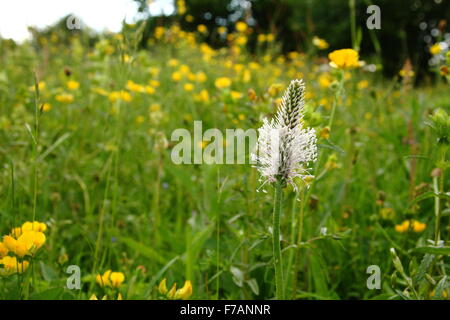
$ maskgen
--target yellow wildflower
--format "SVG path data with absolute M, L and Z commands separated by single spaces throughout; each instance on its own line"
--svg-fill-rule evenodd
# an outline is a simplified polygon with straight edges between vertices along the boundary
M 426 226 L 426 224 L 415 220 L 409 221 L 410 220 L 405 220 L 400 224 L 395 226 L 395 230 L 400 233 L 404 233 L 410 230 L 410 227 L 414 232 L 419 233 L 425 230 Z
M 351 68 L 355 68 L 360 66 L 359 58 L 359 54 L 356 50 L 350 49 L 339 49 L 341 50 L 336 50 L 330 53 L 328 57 L 331 60 L 330 65 L 335 68 L 344 69 Z
M 407 77 L 409 78 L 414 77 L 415 73 L 413 70 L 402 69 L 399 71 L 399 75 L 403 78 Z
M 362 80 L 358 82 L 357 87 L 357 88 L 361 90 L 365 89 L 369 86 L 369 82 L 366 80 Z
M 183 86 L 183 87 L 186 92 L 190 92 L 194 90 L 194 85 L 191 83 L 185 83 Z
M 170 59 L 168 62 L 168 66 L 173 67 L 177 66 L 179 63 L 180 62 L 176 59 Z
M 166 295 L 168 290 L 167 287 L 166 282 L 166 278 L 164 278 L 160 283 L 158 287 L 159 293 L 162 295 Z
M 206 34 L 208 31 L 207 27 L 203 24 L 199 24 L 197 27 L 197 31 L 203 34 Z
M 44 103 L 42 104 L 40 110 L 41 108 L 42 112 L 47 112 L 51 110 L 51 104 L 47 103 Z
M 206 73 L 202 72 L 197 72 L 196 77 L 196 81 L 199 82 L 204 82 L 207 80 L 207 76 Z
M 55 96 L 55 98 L 58 102 L 65 103 L 72 103 L 74 100 L 74 96 L 71 94 L 63 93 Z
M 429 51 L 432 55 L 436 55 L 442 52 L 442 49 L 440 44 L 439 43 L 435 43 L 437 44 L 432 45 L 429 50 Z
M 422 223 L 418 221 L 414 220 L 412 224 L 412 228 L 414 232 L 419 233 L 423 232 L 425 230 L 426 226 L 426 224 L 424 223 Z
M 9 251 L 5 244 L 2 242 L 0 242 L 0 259 L 7 255 Z
M 107 270 L 103 275 L 98 274 L 96 277 L 96 282 L 102 287 L 107 286 L 111 286 L 110 276 L 112 272 L 111 270 Z
M 129 92 L 122 90 L 120 91 L 114 91 L 109 94 L 108 97 L 111 102 L 114 102 L 120 100 L 127 102 L 129 102 L 133 99 L 132 98 Z
M 206 89 L 202 89 L 199 93 L 194 96 L 194 100 L 197 101 L 201 102 L 208 103 L 210 99 L 208 91 Z
M 27 270 L 30 262 L 26 261 L 18 262 L 17 258 L 15 257 L 6 256 L 1 259 L 0 260 L 0 265 L 3 265 L 3 268 L 0 268 L 0 275 L 7 276 L 17 273 L 21 274 Z
M 76 90 L 78 89 L 80 85 L 79 82 L 72 80 L 71 80 L 66 83 L 68 84 L 66 84 L 68 89 L 74 91 L 72 90 Z
M 327 49 L 329 46 L 329 45 L 326 40 L 320 38 L 316 36 L 314 36 L 312 41 L 314 45 L 315 46 L 321 50 Z
M 219 34 L 225 34 L 227 32 L 227 28 L 223 26 L 220 26 L 217 30 Z
M 142 85 L 138 84 L 131 80 L 128 80 L 127 83 L 126 88 L 132 92 L 144 92 L 144 87 Z
M 238 100 L 242 98 L 243 94 L 240 92 L 232 90 L 230 93 L 231 96 L 233 100 Z
M 172 287 L 168 293 L 167 296 L 169 299 L 173 299 L 177 290 L 176 289 L 176 283 L 174 283 Z
M 318 79 L 319 86 L 322 88 L 327 88 L 331 85 L 332 81 L 332 79 L 330 75 L 326 73 L 322 74 L 321 74 Z
M 257 39 L 258 42 L 265 42 L 267 38 L 265 34 L 258 34 Z
M 226 77 L 218 77 L 215 82 L 215 86 L 220 89 L 222 89 L 230 87 L 232 82 L 230 78 Z
M 193 292 L 191 281 L 187 280 L 182 288 L 179 289 L 175 292 L 174 299 L 180 299 L 185 300 L 189 299 Z
M 237 22 L 235 26 L 237 31 L 240 32 L 244 32 L 246 31 L 248 27 L 246 23 L 241 21 Z
M 115 288 L 116 288 L 120 287 L 122 283 L 123 283 L 125 279 L 125 275 L 121 272 L 113 272 L 110 274 L 110 278 L 111 286 Z
M 182 78 L 182 76 L 180 72 L 176 71 L 172 73 L 172 80 L 176 82 L 180 81 Z

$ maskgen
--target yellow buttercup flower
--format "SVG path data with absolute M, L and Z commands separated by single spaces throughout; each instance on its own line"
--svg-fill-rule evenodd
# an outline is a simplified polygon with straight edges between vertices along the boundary
M 125 275 L 121 272 L 112 272 L 110 275 L 110 279 L 111 285 L 112 287 L 117 288 L 121 286 L 125 279 Z
M 22 227 L 22 229 L 20 232 L 17 227 L 13 231 L 12 236 L 8 235 L 4 236 L 3 241 L 4 245 L 12 252 L 16 255 L 21 258 L 27 255 L 34 255 L 38 249 L 42 247 L 46 240 L 46 237 L 44 233 L 39 231 L 35 231 L 31 229 L 24 229 L 30 226 L 25 224 L 25 228 Z
M 6 256 L 8 254 L 9 250 L 3 242 L 0 242 L 0 258 L 2 258 Z
M 189 299 L 193 292 L 191 281 L 187 280 L 182 288 L 178 289 L 175 293 L 174 295 L 174 299 L 180 299 L 185 300 Z
M 244 32 L 246 31 L 248 27 L 246 23 L 241 21 L 237 22 L 235 26 L 237 31 L 240 32 Z
M 321 50 L 327 49 L 329 46 L 329 45 L 326 40 L 320 38 L 316 36 L 314 36 L 312 41 L 314 45 L 315 46 Z
M 220 89 L 222 89 L 230 87 L 232 82 L 230 78 L 226 77 L 218 77 L 215 82 L 215 86 Z
M 416 73 L 412 70 L 402 69 L 399 71 L 399 75 L 403 78 L 407 77 L 410 78 L 414 76 L 415 74 Z
M 131 80 L 128 80 L 127 83 L 126 88 L 131 91 L 134 92 L 144 92 L 144 86 L 138 84 Z
M 208 31 L 207 27 L 203 24 L 199 24 L 197 27 L 197 31 L 201 33 L 206 34 Z
M 415 220 L 409 221 L 411 220 L 405 220 L 400 224 L 395 226 L 395 230 L 400 233 L 404 233 L 410 230 L 415 231 L 413 232 L 419 233 L 424 231 L 426 227 L 426 224 Z
M 0 270 L 0 275 L 4 276 L 8 276 L 17 273 L 21 274 L 25 272 L 28 268 L 29 267 L 29 263 L 30 262 L 26 261 L 19 262 L 16 257 L 14 257 L 6 256 L 1 259 L 0 260 L 0 265 L 4 265 L 3 266 Z
M 45 232 L 47 229 L 47 227 L 45 223 L 37 222 L 39 221 L 35 221 L 33 222 L 25 222 L 22 226 L 21 228 L 23 232 L 26 231 L 32 231 Z
M 219 26 L 217 30 L 219 34 L 225 34 L 227 32 L 227 28 L 223 26 Z
M 202 89 L 199 93 L 194 96 L 194 100 L 197 101 L 207 103 L 210 101 L 209 93 L 208 92 L 206 89 Z
M 359 54 L 356 50 L 350 49 L 339 49 L 341 50 L 336 50 L 330 53 L 328 56 L 331 62 L 330 61 L 330 66 L 341 69 L 355 68 L 360 66 L 359 55 Z
M 186 92 L 190 92 L 194 90 L 194 85 L 191 83 L 185 83 L 183 86 L 183 87 Z
M 146 93 L 151 95 L 155 93 L 156 91 L 156 89 L 154 87 L 150 86 L 145 86 L 144 90 L 145 90 Z
M 110 270 L 106 270 L 103 275 L 99 274 L 96 277 L 96 282 L 102 287 L 106 287 L 117 288 L 121 286 L 125 279 L 125 275 L 121 272 L 113 272 Z
M 432 45 L 429 50 L 429 51 L 432 55 L 436 55 L 442 52 L 442 49 L 440 44 L 439 43 L 435 43 L 437 44 Z
M 68 89 L 74 91 L 72 90 L 76 90 L 78 89 L 80 85 L 79 82 L 72 80 L 71 80 L 67 82 L 67 87 Z
M 202 72 L 197 72 L 196 77 L 195 77 L 197 82 L 205 82 L 207 80 L 207 76 L 206 73 Z
M 58 102 L 65 103 L 72 103 L 74 100 L 74 96 L 71 94 L 66 93 L 62 93 L 55 96 L 55 98 Z
M 265 34 L 258 34 L 257 39 L 258 42 L 265 42 L 267 38 Z
M 279 83 L 277 83 L 270 85 L 270 87 L 268 89 L 268 93 L 270 97 L 277 97 L 281 92 L 283 88 L 283 85 Z
M 323 88 L 328 88 L 331 84 L 333 79 L 331 77 L 328 73 L 323 73 L 325 74 L 321 74 L 318 78 L 318 82 L 320 87 Z
M 46 86 L 46 82 L 42 81 L 41 81 L 39 82 L 38 83 L 38 89 L 41 93 L 41 91 L 45 90 Z M 35 87 L 34 85 L 29 87 L 29 91 L 35 91 Z
M 111 270 L 107 270 L 103 275 L 98 274 L 96 277 L 96 281 L 101 287 L 110 286 L 111 286 L 110 277 L 110 276 L 112 272 Z
M 158 287 L 159 293 L 162 295 L 166 295 L 168 291 L 166 283 L 166 278 L 164 278 L 160 283 Z
M 369 82 L 366 80 L 362 80 L 358 82 L 357 87 L 357 88 L 361 90 L 365 89 L 369 86 Z
M 424 223 L 420 223 L 422 222 L 416 221 L 414 220 L 412 224 L 412 228 L 414 232 L 419 233 L 423 232 L 426 228 L 426 224 Z
M 242 98 L 243 96 L 244 95 L 240 92 L 232 90 L 230 93 L 231 96 L 233 100 L 238 100 Z
M 149 81 L 149 85 L 155 88 L 159 87 L 160 86 L 160 82 L 157 80 L 152 79 L 152 80 Z
M 169 299 L 173 299 L 177 290 L 176 289 L 176 283 L 174 283 L 172 287 L 168 293 L 167 292 L 167 296 Z
M 172 80 L 176 82 L 180 81 L 182 78 L 182 76 L 180 72 L 176 71 L 172 73 Z
M 114 91 L 109 94 L 108 97 L 111 102 L 115 102 L 119 100 L 127 102 L 130 102 L 132 99 L 130 93 L 124 90 L 120 90 L 122 91 Z
M 43 112 L 47 112 L 51 110 L 51 104 L 47 103 L 43 103 L 41 106 L 40 110 Z

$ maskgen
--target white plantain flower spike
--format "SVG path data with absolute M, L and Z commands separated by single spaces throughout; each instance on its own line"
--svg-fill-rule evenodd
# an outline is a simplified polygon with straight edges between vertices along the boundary
M 310 176 L 308 170 L 309 163 L 316 161 L 317 155 L 316 134 L 314 128 L 304 128 L 302 123 L 304 103 L 305 86 L 303 80 L 292 80 L 283 97 L 275 118 L 270 121 L 263 119 L 263 126 L 258 130 L 259 134 L 257 146 L 258 154 L 252 154 L 251 159 L 256 162 L 256 165 L 262 177 L 263 183 L 280 181 L 283 186 L 290 184 L 296 189 L 298 188 L 292 179 L 299 177 L 303 179 Z

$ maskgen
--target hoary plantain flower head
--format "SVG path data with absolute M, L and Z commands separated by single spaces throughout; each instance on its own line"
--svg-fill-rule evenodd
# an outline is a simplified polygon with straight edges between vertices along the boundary
M 256 166 L 262 177 L 263 185 L 268 182 L 270 183 L 279 181 L 283 185 L 290 184 L 296 189 L 294 178 L 299 177 L 304 180 L 307 177 L 311 177 L 308 171 L 308 165 L 316 160 L 317 155 L 316 134 L 314 128 L 304 128 L 302 120 L 303 116 L 305 85 L 302 80 L 292 80 L 283 97 L 275 118 L 270 121 L 266 119 L 263 120 L 263 126 L 258 130 L 259 134 L 257 145 L 257 154 L 253 153 L 250 158 L 256 162 Z

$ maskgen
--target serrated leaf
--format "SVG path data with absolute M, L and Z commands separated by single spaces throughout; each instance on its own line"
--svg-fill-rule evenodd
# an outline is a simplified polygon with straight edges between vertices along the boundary
M 425 254 L 420 264 L 416 275 L 414 280 L 415 282 L 419 282 L 423 280 L 433 261 L 434 261 L 435 255 L 429 254 Z

